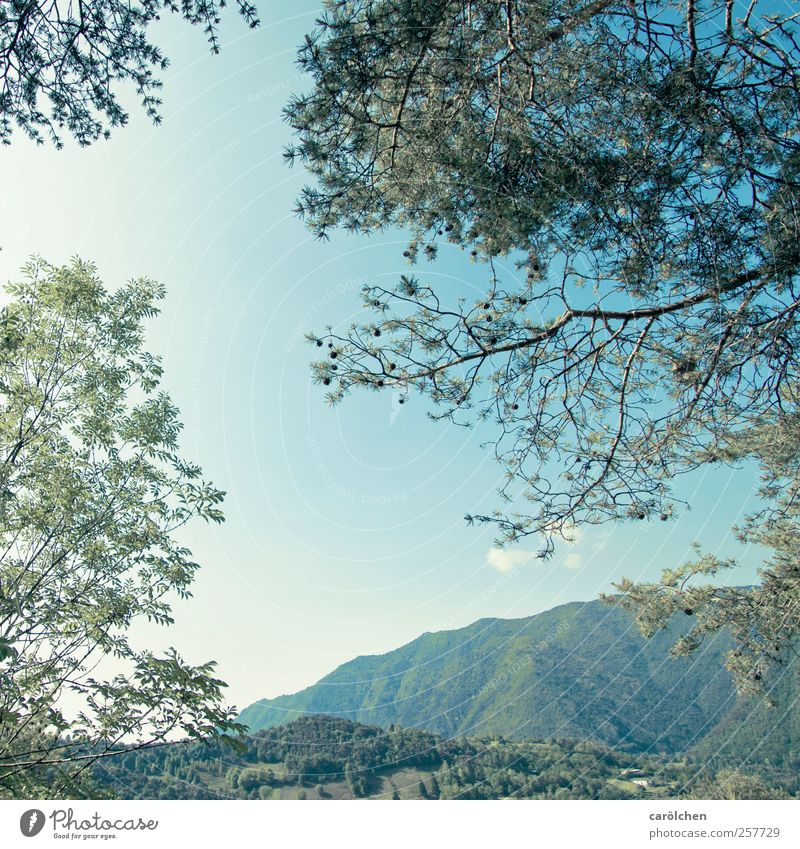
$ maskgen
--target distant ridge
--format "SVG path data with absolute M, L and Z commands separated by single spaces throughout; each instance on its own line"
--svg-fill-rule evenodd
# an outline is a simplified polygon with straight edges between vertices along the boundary
M 706 641 L 693 658 L 672 658 L 667 652 L 684 625 L 681 621 L 649 640 L 642 639 L 631 617 L 622 610 L 597 601 L 569 603 L 531 617 L 511 620 L 482 619 L 462 629 L 426 634 L 387 654 L 356 657 L 301 692 L 256 702 L 244 710 L 239 719 L 253 731 L 286 723 L 303 714 L 326 714 L 372 725 L 417 727 L 449 737 L 498 735 L 511 739 L 592 739 L 620 750 L 677 752 L 696 746 L 731 713 L 737 701 L 723 656 L 730 644 L 725 633 Z

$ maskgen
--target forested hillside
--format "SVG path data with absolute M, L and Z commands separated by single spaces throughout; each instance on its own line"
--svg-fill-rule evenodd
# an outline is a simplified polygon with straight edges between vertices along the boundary
M 718 724 L 690 750 L 691 756 L 712 766 L 735 764 L 744 771 L 760 770 L 769 773 L 773 778 L 792 784 L 800 774 L 800 666 L 795 662 L 786 673 L 775 680 L 768 690 L 770 701 L 758 698 L 740 699 Z
M 722 656 L 729 646 L 724 634 L 711 638 L 690 658 L 671 658 L 668 649 L 684 625 L 680 621 L 648 641 L 641 637 L 628 613 L 597 601 L 567 604 L 528 618 L 513 620 L 487 619 L 457 630 L 427 634 L 386 655 L 359 657 L 339 667 L 315 685 L 296 694 L 258 702 L 243 711 L 239 718 L 253 730 L 283 724 L 305 713 L 329 714 L 385 727 L 392 723 L 421 728 L 447 736 L 502 735 L 510 739 L 574 738 L 589 739 L 626 751 L 681 751 L 695 744 L 728 713 L 736 699 Z
M 393 726 L 388 730 L 331 717 L 307 716 L 281 727 L 258 732 L 241 752 L 221 743 L 179 743 L 147 751 L 129 752 L 95 765 L 95 779 L 109 792 L 124 798 L 237 799 L 487 799 L 510 798 L 547 799 L 612 799 L 710 797 L 724 793 L 739 798 L 779 798 L 798 789 L 796 785 L 770 786 L 769 779 L 724 769 L 705 769 L 703 762 L 617 752 L 597 743 L 576 740 L 515 742 L 499 737 L 448 740 L 426 732 Z

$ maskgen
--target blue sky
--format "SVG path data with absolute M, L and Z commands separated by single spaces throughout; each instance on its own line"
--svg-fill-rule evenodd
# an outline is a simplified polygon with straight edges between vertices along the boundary
M 95 261 L 108 287 L 145 274 L 169 287 L 163 313 L 151 323 L 148 347 L 165 358 L 166 386 L 184 414 L 184 453 L 203 465 L 209 478 L 228 492 L 224 526 L 191 526 L 184 536 L 203 566 L 191 601 L 175 605 L 177 623 L 166 632 L 139 627 L 138 638 L 177 646 L 193 662 L 214 657 L 236 705 L 302 688 L 354 655 L 384 652 L 428 631 L 462 626 L 481 617 L 523 617 L 564 602 L 594 598 L 619 577 L 649 578 L 687 558 L 693 541 L 724 555 L 741 553 L 728 530 L 745 509 L 754 487 L 753 472 L 716 469 L 682 481 L 681 492 L 693 508 L 671 523 L 642 523 L 589 530 L 545 564 L 527 555 L 536 544 L 492 555 L 492 529 L 466 527 L 464 513 L 492 511 L 501 469 L 480 445 L 491 433 L 429 422 L 419 396 L 400 408 L 389 394 L 355 396 L 334 411 L 324 404 L 322 388 L 311 386 L 308 365 L 314 350 L 302 340 L 306 331 L 354 321 L 361 311 L 359 289 L 366 282 L 391 283 L 405 270 L 403 233 L 385 233 L 369 237 L 338 233 L 326 244 L 315 241 L 291 211 L 305 174 L 284 167 L 281 148 L 291 139 L 280 112 L 290 94 L 307 86 L 293 64 L 295 49 L 319 12 L 317 2 L 297 0 L 289 17 L 275 4 L 263 4 L 264 26 L 253 33 L 230 14 L 222 29 L 223 53 L 209 56 L 201 32 L 167 21 L 159 30 L 173 64 L 164 76 L 164 124 L 153 128 L 132 104 L 131 124 L 90 149 L 36 147 L 19 135 L 2 155 L 3 206 L 0 221 L 0 277 L 9 279 L 32 252 L 59 264 L 74 254 Z M 450 248 L 424 274 L 444 287 L 483 290 L 486 274 Z M 735 583 L 752 581 L 755 552 L 746 553 Z

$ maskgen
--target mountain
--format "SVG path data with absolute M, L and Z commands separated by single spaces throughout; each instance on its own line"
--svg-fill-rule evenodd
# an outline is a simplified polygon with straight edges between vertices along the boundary
M 678 616 L 667 631 L 646 642 L 626 612 L 597 602 L 568 604 L 535 616 L 515 620 L 485 619 L 459 630 L 427 634 L 392 652 L 356 658 L 300 693 L 254 703 L 239 716 L 252 733 L 234 740 L 181 741 L 151 748 L 122 747 L 115 758 L 102 758 L 92 765 L 92 780 L 105 792 L 120 798 L 166 799 L 506 799 L 679 799 L 800 798 L 800 660 L 766 682 L 774 708 L 760 698 L 737 698 L 723 661 L 731 641 L 724 633 L 706 642 L 692 658 L 670 658 L 669 648 L 689 621 Z
M 716 768 L 733 765 L 748 772 L 768 769 L 771 778 L 784 781 L 800 775 L 800 662 L 795 660 L 783 675 L 775 677 L 769 684 L 767 692 L 774 705 L 770 705 L 762 698 L 740 698 L 715 727 L 690 749 L 689 753 L 696 761 Z
M 525 619 L 484 619 L 457 630 L 428 633 L 388 654 L 359 657 L 342 665 L 314 685 L 296 694 L 258 701 L 244 710 L 239 719 L 253 731 L 280 725 L 306 714 L 325 714 L 385 728 L 393 724 L 430 731 L 447 737 L 496 735 L 512 740 L 568 738 L 590 740 L 627 752 L 679 752 L 696 745 L 732 712 L 737 700 L 722 657 L 730 644 L 725 633 L 707 641 L 692 658 L 672 658 L 668 649 L 685 625 L 681 620 L 648 641 L 641 637 L 629 613 L 597 601 L 567 604 Z

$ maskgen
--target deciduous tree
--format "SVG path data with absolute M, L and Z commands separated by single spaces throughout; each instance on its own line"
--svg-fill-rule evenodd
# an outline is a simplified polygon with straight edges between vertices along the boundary
M 25 268 L 20 281 L 7 286 L 9 300 L 0 311 L 0 786 L 8 788 L 30 773 L 51 775 L 54 794 L 93 760 L 113 753 L 118 743 L 149 747 L 177 733 L 197 737 L 238 730 L 233 711 L 222 703 L 223 682 L 214 676 L 214 663 L 190 666 L 173 648 L 162 654 L 135 646 L 128 631 L 138 619 L 169 625 L 171 598 L 187 598 L 198 566 L 175 533 L 194 517 L 220 523 L 223 493 L 202 479 L 201 468 L 179 456 L 179 412 L 159 385 L 162 369 L 159 359 L 143 350 L 144 321 L 155 315 L 164 287 L 147 279 L 134 280 L 112 293 L 105 290 L 93 266 L 76 260 L 61 268 L 37 259 Z

